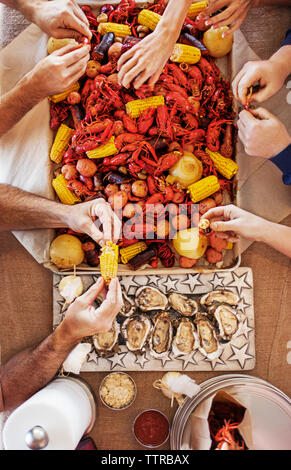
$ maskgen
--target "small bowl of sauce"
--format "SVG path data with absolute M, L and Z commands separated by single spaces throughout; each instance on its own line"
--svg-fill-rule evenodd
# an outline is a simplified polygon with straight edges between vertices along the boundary
M 156 448 L 161 446 L 168 440 L 170 431 L 170 427 L 169 422 L 167 418 L 164 414 L 157 410 L 153 409 L 149 409 L 142 412 L 136 417 L 133 426 L 133 432 L 136 439 L 140 444 L 146 447 L 151 448 Z

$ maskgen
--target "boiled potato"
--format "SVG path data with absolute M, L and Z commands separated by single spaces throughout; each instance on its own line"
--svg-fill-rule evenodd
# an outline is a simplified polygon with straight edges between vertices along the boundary
M 233 43 L 233 33 L 223 38 L 222 35 L 225 32 L 230 28 L 226 26 L 215 29 L 211 28 L 204 33 L 203 38 L 203 42 L 205 46 L 208 50 L 211 56 L 217 58 L 222 57 L 226 55 L 231 51 Z
M 181 256 L 192 259 L 197 259 L 201 258 L 204 254 L 207 248 L 208 244 L 208 239 L 203 235 L 199 234 L 199 227 L 195 227 L 185 230 L 179 231 L 173 241 L 173 245 L 175 249 Z
M 64 269 L 71 268 L 82 263 L 84 259 L 84 252 L 82 248 L 82 244 L 80 240 L 76 237 L 72 235 L 63 234 L 58 236 L 51 244 L 50 249 L 50 254 L 51 260 L 58 268 Z
M 52 37 L 50 37 L 47 44 L 47 50 L 48 54 L 50 54 L 55 51 L 69 44 L 71 44 L 77 46 L 79 43 L 72 38 L 67 38 L 59 39 Z

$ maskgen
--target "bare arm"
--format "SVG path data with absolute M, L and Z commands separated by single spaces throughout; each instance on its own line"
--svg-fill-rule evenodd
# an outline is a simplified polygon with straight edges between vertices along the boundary
M 291 258 L 291 227 L 286 226 L 266 221 L 264 233 L 259 241 L 262 241 L 270 246 L 276 250 Z
M 0 368 L 0 411 L 11 409 L 19 405 L 44 386 L 53 378 L 60 367 L 73 348 L 81 341 L 83 337 L 91 336 L 96 333 L 109 331 L 113 321 L 123 305 L 120 283 L 115 279 L 111 282 L 105 299 L 99 308 L 95 309 L 92 304 L 95 299 L 102 291 L 104 287 L 104 280 L 101 278 L 84 294 L 76 300 L 69 308 L 63 321 L 50 336 L 43 340 L 38 346 L 27 349 L 13 357 L 9 362 Z
M 192 1 L 193 0 L 169 0 L 167 7 L 163 15 L 154 32 L 149 35 L 127 52 L 121 56 L 118 65 L 119 74 L 118 77 L 119 81 L 123 86 L 128 87 L 133 82 L 135 88 L 139 88 L 149 79 L 149 85 L 154 85 L 157 81 L 165 65 L 172 53 L 175 44 L 180 34 L 182 26 Z
M 119 218 L 115 215 L 110 206 L 107 202 L 101 198 L 73 206 L 66 205 L 40 197 L 9 185 L 0 184 L 0 231 L 21 230 L 68 227 L 77 232 L 86 233 L 98 243 L 110 240 L 118 241 L 120 235 L 121 225 Z M 99 230 L 94 222 L 96 217 L 102 226 L 104 231 Z
M 63 362 L 77 343 L 67 331 L 66 324 L 62 322 L 59 327 L 48 337 L 41 342 L 38 346 L 27 349 L 14 356 L 10 361 L 0 368 L 0 411 L 7 410 L 18 406 L 36 392 L 48 383 L 52 379 Z M 1 391 L 2 393 L 2 410 L 1 407 Z

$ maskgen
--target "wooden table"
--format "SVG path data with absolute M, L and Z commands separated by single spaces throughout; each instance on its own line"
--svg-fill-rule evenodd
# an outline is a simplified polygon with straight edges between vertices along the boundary
M 291 392 L 291 360 L 287 364 L 287 353 L 291 354 L 291 325 L 290 321 L 291 303 L 291 260 L 260 243 L 254 243 L 242 256 L 242 266 L 252 267 L 254 275 L 254 290 L 256 333 L 256 368 L 250 374 L 269 381 L 290 396 Z M 52 274 L 36 263 L 32 258 L 10 233 L 1 233 L 0 238 L 0 274 L 1 284 L 0 307 L 0 329 L 1 362 L 5 363 L 12 356 L 23 349 L 39 342 L 52 331 Z M 132 425 L 134 417 L 142 410 L 148 408 L 157 408 L 166 414 L 171 421 L 177 406 L 171 409 L 169 400 L 151 386 L 154 381 L 163 375 L 159 372 L 137 372 L 131 374 L 137 384 L 138 394 L 135 403 L 126 411 L 110 411 L 98 401 L 98 410 L 97 419 L 91 435 L 100 450 L 142 449 L 132 435 Z M 251 11 L 242 29 L 254 50 L 263 58 L 267 58 L 280 44 L 284 36 L 284 32 L 291 23 L 290 8 L 268 8 Z M 100 383 L 105 373 L 85 373 L 80 375 L 92 386 L 97 395 Z M 217 374 L 206 372 L 188 374 L 199 383 Z M 282 222 L 291 227 L 291 216 Z M 163 448 L 169 449 L 168 442 Z

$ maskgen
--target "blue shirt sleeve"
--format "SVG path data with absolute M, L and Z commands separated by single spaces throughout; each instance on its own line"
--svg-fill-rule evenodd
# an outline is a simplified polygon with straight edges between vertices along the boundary
M 286 36 L 284 42 L 282 43 L 280 47 L 288 45 L 291 45 L 291 28 L 287 30 Z
M 291 144 L 288 146 L 282 151 L 277 155 L 269 159 L 279 168 L 282 172 L 283 174 L 282 178 L 285 185 L 291 185 Z

